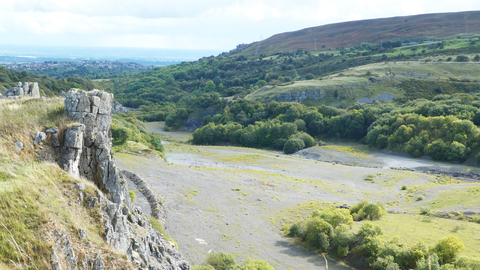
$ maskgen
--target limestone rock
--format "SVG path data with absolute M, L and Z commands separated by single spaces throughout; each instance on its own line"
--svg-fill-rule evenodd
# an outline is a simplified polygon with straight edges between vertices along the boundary
M 57 127 L 52 127 L 48 129 L 47 128 L 46 133 L 48 133 L 53 134 L 58 132 L 59 128 Z
M 27 82 L 23 83 L 19 82 L 16 87 L 11 88 L 3 94 L 5 95 L 3 96 L 10 97 L 23 96 L 27 96 L 35 98 L 40 98 L 40 89 L 38 85 L 38 83 Z
M 130 205 L 130 199 L 128 195 L 128 188 L 122 174 L 117 168 L 110 148 L 112 144 L 110 131 L 113 94 L 97 91 L 86 92 L 73 89 L 67 95 L 65 99 L 65 109 L 68 116 L 76 120 L 85 126 L 82 138 L 77 138 L 84 144 L 76 143 L 74 148 L 68 143 L 66 135 L 65 142 L 65 147 L 81 149 L 80 161 L 78 165 L 79 176 L 92 180 L 115 203 Z M 66 150 L 65 156 L 71 155 L 69 150 Z M 65 159 L 66 163 L 72 163 Z
M 34 139 L 34 144 L 37 144 L 44 141 L 47 137 L 45 133 L 43 132 L 37 132 Z
M 85 183 L 77 183 L 73 185 L 73 189 L 76 190 L 82 191 L 85 190 Z
M 22 142 L 18 141 L 17 140 L 14 144 L 14 146 L 17 152 L 19 152 L 23 150 L 24 148 L 24 146 Z

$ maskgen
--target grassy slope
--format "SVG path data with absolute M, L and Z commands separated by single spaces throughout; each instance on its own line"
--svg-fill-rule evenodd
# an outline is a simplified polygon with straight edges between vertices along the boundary
M 472 11 L 470 12 L 446 13 L 387 18 L 357 21 L 340 23 L 308 28 L 297 31 L 278 34 L 258 43 L 253 43 L 246 49 L 239 54 L 245 55 L 252 55 L 256 53 L 258 45 L 260 47 L 259 52 L 268 55 L 277 52 L 295 51 L 300 48 L 306 50 L 313 51 L 315 47 L 315 38 L 317 41 L 317 47 L 319 50 L 323 44 L 327 48 L 347 47 L 359 45 L 363 42 L 374 43 L 378 43 L 382 41 L 404 39 L 431 39 L 450 38 L 459 35 L 465 35 L 467 25 L 470 33 L 480 33 L 480 11 Z
M 76 203 L 70 205 L 69 201 L 75 202 L 78 195 L 71 188 L 73 183 L 85 181 L 69 176 L 55 164 L 35 162 L 35 149 L 30 149 L 32 138 L 36 131 L 53 126 L 61 127 L 69 123 L 63 112 L 63 99 L 51 99 L 47 101 L 24 99 L 19 101 L 0 100 L 0 269 L 46 269 L 50 268 L 51 248 L 54 244 L 50 235 L 53 229 L 67 231 L 74 245 L 82 245 L 81 250 L 76 250 L 80 254 L 84 253 L 94 254 L 98 252 L 111 261 L 106 265 L 129 265 L 122 257 L 111 250 L 103 241 L 101 225 L 102 221 L 95 211 L 87 210 Z M 82 244 L 78 236 L 78 229 L 83 229 L 87 231 L 87 241 L 91 244 L 90 248 Z M 18 153 L 13 146 L 14 141 L 22 141 L 26 149 Z M 86 192 L 96 195 L 96 189 L 93 184 L 86 182 Z
M 318 79 L 303 81 L 297 81 L 292 84 L 287 84 L 278 86 L 265 90 L 259 90 L 247 96 L 247 98 L 261 101 L 271 97 L 286 93 L 293 93 L 300 92 L 317 87 L 327 94 L 326 98 L 322 100 L 306 100 L 305 103 L 309 105 L 321 105 L 319 104 L 332 105 L 343 101 L 349 104 L 354 104 L 359 98 L 366 97 L 371 98 L 383 93 L 390 93 L 399 98 L 403 98 L 407 92 L 412 91 L 408 86 L 412 84 L 427 84 L 432 89 L 439 85 L 444 88 L 444 93 L 447 93 L 452 86 L 450 79 L 461 80 L 467 78 L 471 81 L 480 81 L 480 64 L 476 62 L 463 63 L 438 61 L 438 58 L 431 57 L 428 62 L 423 61 L 401 62 L 391 62 L 370 64 L 348 69 L 341 72 Z M 402 75 L 404 74 L 411 74 L 431 76 L 433 78 L 418 78 Z M 381 80 L 380 82 L 372 84 L 368 80 L 371 76 Z M 333 96 L 335 90 L 338 90 L 340 98 L 336 100 Z M 465 83 L 468 84 L 476 84 L 475 82 Z M 365 76 L 368 71 L 371 75 Z M 432 92 L 426 95 L 436 94 Z

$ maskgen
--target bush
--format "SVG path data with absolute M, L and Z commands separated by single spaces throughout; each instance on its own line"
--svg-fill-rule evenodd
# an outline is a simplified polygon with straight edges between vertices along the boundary
M 314 79 L 314 75 L 310 73 L 309 73 L 305 75 L 305 79 L 307 80 L 311 80 Z
M 465 249 L 465 247 L 461 239 L 453 235 L 449 235 L 449 236 L 443 238 L 439 241 L 435 247 L 435 250 L 438 255 L 441 262 L 445 263 L 449 263 L 454 261 L 459 252 Z
M 468 62 L 469 60 L 469 58 L 468 57 L 463 55 L 460 55 L 456 57 L 456 61 L 459 62 Z
M 304 143 L 304 148 L 308 148 L 316 145 L 316 143 L 313 137 L 308 134 L 304 132 L 300 132 L 296 134 L 295 134 L 290 137 L 290 139 L 298 139 L 303 141 Z M 301 121 L 304 121 L 302 120 L 298 119 Z
M 238 267 L 238 269 L 239 270 L 274 270 L 274 267 L 268 263 L 264 261 L 260 260 L 255 260 L 249 259 L 243 263 L 241 267 Z M 237 268 L 233 268 L 236 269 L 237 269 Z
M 378 204 L 370 203 L 366 200 L 362 200 L 361 202 L 355 205 L 350 208 L 350 212 L 354 219 L 355 220 L 361 220 L 365 219 L 372 220 L 377 220 L 381 218 L 382 216 L 386 214 L 386 212 L 385 208 L 382 204 Z
M 306 229 L 303 223 L 299 222 L 295 222 L 289 229 L 289 233 L 286 235 L 290 237 L 303 238 L 305 237 Z
M 233 255 L 221 252 L 219 253 L 210 253 L 207 259 L 205 264 L 211 266 L 217 270 L 228 270 L 235 266 L 236 262 Z
M 131 199 L 132 202 L 135 201 L 136 197 L 136 195 L 134 191 L 133 190 L 129 190 L 129 195 Z
M 407 186 L 405 185 L 404 184 L 401 188 L 401 190 L 407 190 Z
M 305 146 L 305 144 L 303 140 L 297 139 L 289 139 L 285 144 L 283 150 L 285 154 L 291 154 L 296 152 L 304 148 Z
M 429 208 L 421 207 L 420 210 L 420 215 L 432 216 L 431 215 L 433 214 L 431 210 Z

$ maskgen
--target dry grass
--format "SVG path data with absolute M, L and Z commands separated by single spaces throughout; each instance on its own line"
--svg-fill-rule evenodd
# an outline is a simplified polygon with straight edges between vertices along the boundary
M 33 146 L 33 139 L 37 131 L 43 131 L 48 128 L 54 126 L 61 127 L 72 122 L 65 114 L 64 109 L 63 100 L 59 98 L 53 98 L 45 101 L 38 99 L 4 100 L 0 100 L 0 154 L 0 158 L 10 158 L 15 160 L 19 158 L 30 159 L 34 158 L 34 151 L 29 147 Z M 18 153 L 15 151 L 14 144 L 17 141 L 21 141 L 24 145 L 25 150 Z
M 35 133 L 53 126 L 62 128 L 73 122 L 65 116 L 63 100 L 59 99 L 40 100 L 28 99 L 21 100 L 0 100 L 0 269 L 49 269 L 51 252 L 54 244 L 52 234 L 53 229 L 66 231 L 69 235 L 77 254 L 90 254 L 101 253 L 106 260 L 107 268 L 116 269 L 127 269 L 131 266 L 123 257 L 110 249 L 105 243 L 102 236 L 102 219 L 97 210 L 88 210 L 77 203 L 78 191 L 72 191 L 72 184 L 85 181 L 86 187 L 85 192 L 96 195 L 97 189 L 91 182 L 69 176 L 55 164 L 35 162 L 35 151 L 30 148 Z M 78 236 L 78 229 L 87 230 L 87 240 L 92 245 L 88 248 Z M 14 148 L 14 141 L 22 141 L 25 148 L 22 152 L 17 152 Z

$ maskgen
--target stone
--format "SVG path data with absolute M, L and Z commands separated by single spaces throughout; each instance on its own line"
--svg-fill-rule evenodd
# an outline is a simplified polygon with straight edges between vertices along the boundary
M 85 183 L 77 183 L 73 185 L 73 189 L 76 190 L 82 191 L 85 190 Z
M 52 145 L 56 148 L 57 148 L 61 146 L 59 140 L 59 139 L 57 134 L 52 134 L 51 141 L 52 141 Z
M 37 132 L 34 139 L 34 144 L 39 144 L 39 143 L 44 141 L 47 137 L 45 133 L 43 132 Z
M 95 260 L 93 264 L 93 266 L 92 270 L 104 270 L 104 265 L 103 260 L 101 254 L 97 254 Z
M 47 128 L 46 133 L 53 134 L 58 132 L 59 128 L 57 127 L 52 127 L 48 129 Z
M 24 146 L 22 142 L 18 141 L 17 140 L 14 144 L 14 146 L 17 152 L 19 152 L 23 150 L 24 148 Z
M 83 242 L 86 238 L 86 230 L 79 229 L 78 231 L 79 233 L 80 238 Z
M 40 98 L 40 89 L 38 85 L 38 83 L 27 82 L 23 83 L 19 82 L 16 87 L 11 88 L 7 91 L 3 95 L 9 98 L 13 98 L 16 99 L 17 97 L 28 96 L 34 98 Z
M 89 91 L 89 92 L 73 89 L 67 95 L 65 99 L 65 110 L 68 116 L 76 120 L 86 127 L 80 137 L 75 137 L 75 141 L 70 141 L 66 136 L 63 163 L 63 167 L 70 167 L 71 164 L 79 167 L 70 171 L 75 172 L 79 171 L 79 175 L 93 181 L 105 194 L 110 199 L 115 203 L 130 206 L 130 199 L 126 182 L 121 173 L 117 168 L 113 158 L 113 154 L 110 148 L 112 144 L 111 139 L 110 125 L 112 120 L 111 115 L 113 94 L 97 91 Z M 81 150 L 80 162 L 76 163 L 72 162 L 72 158 L 76 158 L 77 152 L 69 148 L 75 148 Z

